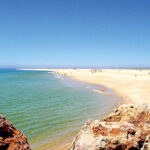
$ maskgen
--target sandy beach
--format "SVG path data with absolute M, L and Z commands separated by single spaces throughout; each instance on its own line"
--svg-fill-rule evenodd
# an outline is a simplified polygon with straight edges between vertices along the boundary
M 79 80 L 83 82 L 85 82 L 93 84 L 97 84 L 102 85 L 113 90 L 117 94 L 125 99 L 125 103 L 145 103 L 150 102 L 149 96 L 150 94 L 150 69 L 94 69 L 96 70 L 92 69 L 33 69 L 35 70 L 48 71 L 52 71 L 55 73 L 62 75 L 71 77 L 72 79 Z

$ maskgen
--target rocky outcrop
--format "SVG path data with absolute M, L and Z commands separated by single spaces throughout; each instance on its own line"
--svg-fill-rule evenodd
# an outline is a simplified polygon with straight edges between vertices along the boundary
M 0 116 L 0 150 L 31 150 L 31 149 L 27 141 L 27 140 L 26 136 L 17 129 L 7 120 L 1 115 Z
M 143 104 L 141 105 L 123 105 L 116 109 L 109 115 L 103 119 L 101 120 L 91 120 L 86 123 L 80 131 L 73 142 L 71 147 L 70 150 L 141 150 L 150 150 L 150 104 Z

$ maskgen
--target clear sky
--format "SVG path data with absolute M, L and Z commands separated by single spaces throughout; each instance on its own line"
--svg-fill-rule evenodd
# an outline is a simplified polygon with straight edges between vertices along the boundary
M 42 67 L 109 67 L 150 67 L 150 0 L 0 0 L 0 66 L 7 66 Z

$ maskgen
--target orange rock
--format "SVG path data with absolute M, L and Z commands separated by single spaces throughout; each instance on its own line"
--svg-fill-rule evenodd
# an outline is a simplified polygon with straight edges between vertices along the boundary
M 121 131 L 119 128 L 112 128 L 111 133 L 115 135 L 119 135 Z
M 7 120 L 1 115 L 0 116 L 0 150 L 7 150 L 5 149 L 10 150 L 31 150 L 31 149 L 27 141 L 27 139 L 23 133 L 22 133 L 17 129 Z

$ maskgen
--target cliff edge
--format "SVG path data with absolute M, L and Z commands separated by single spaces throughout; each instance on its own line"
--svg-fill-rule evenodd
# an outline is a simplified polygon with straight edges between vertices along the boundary
M 31 149 L 27 141 L 27 140 L 26 136 L 17 129 L 7 120 L 1 115 L 0 116 L 0 150 L 31 150 Z
M 69 150 L 150 150 L 150 104 L 134 105 L 128 105 L 124 104 L 119 107 L 119 108 L 114 110 L 110 115 L 101 120 L 91 120 L 87 121 L 80 131 L 74 140 Z

